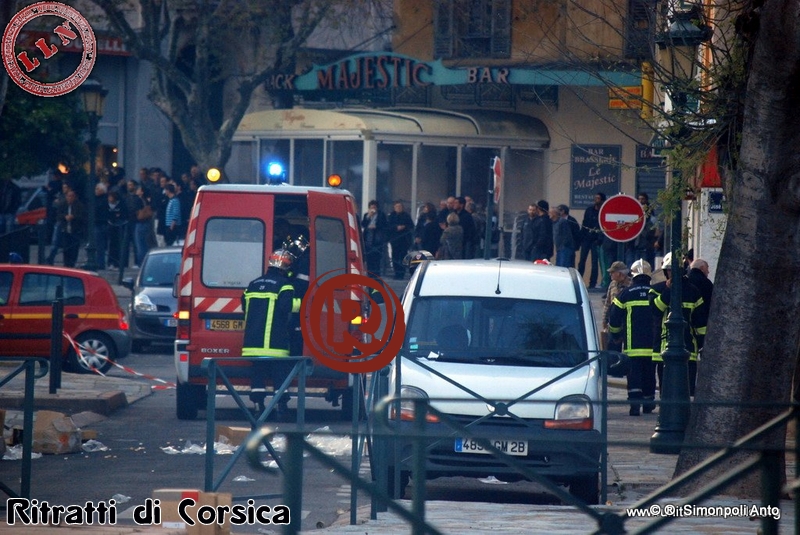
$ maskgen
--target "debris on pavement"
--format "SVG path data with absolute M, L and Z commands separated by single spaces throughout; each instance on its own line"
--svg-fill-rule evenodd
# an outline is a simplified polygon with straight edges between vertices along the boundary
M 21 460 L 23 455 L 23 448 L 22 444 L 18 444 L 13 446 L 8 447 L 4 455 L 3 454 L 2 460 Z M 31 459 L 36 459 L 41 458 L 42 454 L 35 452 L 31 452 Z
M 91 439 L 83 443 L 81 447 L 83 451 L 88 453 L 104 451 L 109 451 L 109 448 L 102 443 L 96 440 Z

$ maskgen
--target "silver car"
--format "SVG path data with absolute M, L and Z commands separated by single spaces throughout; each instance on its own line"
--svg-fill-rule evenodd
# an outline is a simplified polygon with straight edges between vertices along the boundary
M 177 323 L 177 299 L 173 294 L 174 279 L 180 270 L 182 247 L 168 247 L 149 251 L 145 257 L 135 283 L 133 278 L 127 278 L 122 281 L 123 285 L 132 290 L 133 294 L 128 310 L 130 321 L 130 331 L 133 352 L 140 352 L 147 346 L 154 343 L 172 344 L 175 338 Z

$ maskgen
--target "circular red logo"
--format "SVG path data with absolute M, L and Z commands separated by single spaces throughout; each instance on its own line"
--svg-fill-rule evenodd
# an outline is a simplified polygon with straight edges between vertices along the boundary
M 40 2 L 25 8 L 17 13 L 6 27 L 2 39 L 2 57 L 3 63 L 11 79 L 24 90 L 37 96 L 52 97 L 64 95 L 74 90 L 87 79 L 94 66 L 96 57 L 96 38 L 88 21 L 74 8 L 58 2 Z M 45 16 L 62 18 L 64 22 L 55 26 L 52 30 L 64 46 L 76 39 L 80 39 L 84 48 L 79 65 L 71 75 L 62 81 L 50 83 L 40 82 L 28 75 L 41 66 L 42 62 L 48 60 L 58 53 L 59 47 L 41 37 L 36 41 L 34 49 L 20 52 L 15 55 L 15 49 L 19 35 L 25 25 L 33 20 Z
M 352 274 L 344 274 L 333 276 L 331 271 L 320 277 L 316 285 L 307 292 L 302 305 L 303 328 L 302 333 L 309 352 L 322 364 L 332 369 L 346 373 L 365 373 L 377 371 L 389 364 L 401 348 L 405 332 L 404 314 L 399 298 L 383 281 L 365 276 Z M 382 314 L 377 301 L 385 303 L 387 321 L 380 339 L 377 334 L 382 322 Z M 371 314 L 367 319 L 363 315 L 363 304 L 370 302 Z

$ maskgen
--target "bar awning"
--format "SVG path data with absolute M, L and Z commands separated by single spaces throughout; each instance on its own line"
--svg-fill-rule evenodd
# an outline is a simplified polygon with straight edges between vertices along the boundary
M 260 138 L 289 138 L 304 139 L 323 138 L 344 140 L 351 139 L 368 139 L 388 143 L 420 143 L 436 145 L 467 145 L 477 147 L 509 147 L 517 149 L 542 150 L 549 147 L 550 137 L 546 126 L 538 119 L 526 115 L 510 112 L 480 110 L 456 111 L 422 108 L 369 109 L 365 108 L 326 110 L 296 108 L 289 110 L 269 110 L 246 115 L 242 120 L 233 141 L 242 141 Z

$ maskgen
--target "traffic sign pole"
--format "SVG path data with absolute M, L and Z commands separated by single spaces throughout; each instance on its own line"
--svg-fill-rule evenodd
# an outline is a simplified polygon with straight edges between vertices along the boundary
M 502 170 L 502 163 L 500 157 L 494 157 L 491 162 L 490 168 L 491 172 L 488 180 L 486 226 L 484 241 L 485 242 L 483 258 L 487 260 L 491 258 L 493 213 L 494 204 L 499 203 L 499 199 L 501 194 Z

